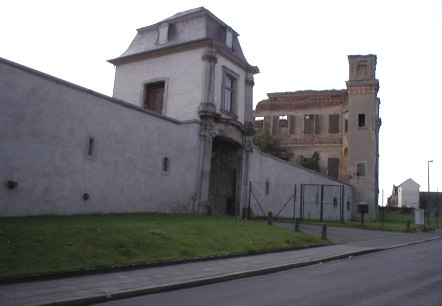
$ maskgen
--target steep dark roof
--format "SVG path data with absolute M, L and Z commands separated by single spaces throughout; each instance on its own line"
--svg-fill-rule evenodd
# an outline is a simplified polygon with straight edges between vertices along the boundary
M 142 57 L 180 47 L 205 42 L 216 46 L 224 52 L 247 66 L 250 66 L 247 61 L 242 51 L 238 38 L 239 34 L 234 31 L 229 26 L 219 19 L 208 10 L 203 7 L 193 9 L 178 13 L 155 24 L 138 29 L 136 36 L 127 50 L 120 56 L 114 59 L 108 61 L 116 65 Z M 160 27 L 167 23 L 169 27 L 168 42 L 160 44 L 158 42 L 158 32 Z M 225 48 L 226 29 L 229 29 L 233 34 L 233 49 Z

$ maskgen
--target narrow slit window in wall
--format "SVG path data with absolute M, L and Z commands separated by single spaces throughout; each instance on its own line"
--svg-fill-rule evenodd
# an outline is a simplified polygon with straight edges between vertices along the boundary
M 170 167 L 170 161 L 168 157 L 164 157 L 162 163 L 162 169 L 163 173 L 169 173 Z
M 86 144 L 85 156 L 87 159 L 91 159 L 91 160 L 95 159 L 95 141 L 94 137 L 88 137 Z
M 92 156 L 93 154 L 94 144 L 94 140 L 93 138 L 89 138 L 88 143 L 88 149 L 87 154 L 88 156 Z

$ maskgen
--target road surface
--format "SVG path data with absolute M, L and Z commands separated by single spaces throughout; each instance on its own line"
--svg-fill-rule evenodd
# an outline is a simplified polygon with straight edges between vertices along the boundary
M 442 239 L 423 243 L 326 263 L 260 276 L 247 278 L 210 285 L 108 302 L 100 305 L 208 305 L 212 306 L 221 305 L 361 305 L 386 305 L 390 306 L 399 305 L 442 305 Z

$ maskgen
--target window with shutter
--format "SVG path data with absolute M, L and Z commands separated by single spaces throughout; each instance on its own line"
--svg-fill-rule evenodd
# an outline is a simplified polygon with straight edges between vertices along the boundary
M 272 135 L 278 135 L 279 129 L 279 116 L 273 116 L 272 119 Z
M 334 179 L 339 179 L 339 158 L 328 158 L 328 170 L 327 172 L 329 177 L 336 178 Z
M 339 114 L 330 114 L 329 117 L 329 133 L 332 134 L 338 134 L 340 130 L 339 127 L 339 118 L 340 118 Z
M 291 116 L 289 116 L 289 134 L 291 135 L 295 134 L 295 116 L 293 115 Z
M 319 118 L 320 120 L 319 116 L 321 115 L 317 114 L 315 115 L 314 116 L 315 130 L 315 134 L 320 134 L 320 121 Z
M 315 130 L 315 115 L 313 114 L 306 114 L 308 115 L 304 115 L 304 134 L 314 134 Z

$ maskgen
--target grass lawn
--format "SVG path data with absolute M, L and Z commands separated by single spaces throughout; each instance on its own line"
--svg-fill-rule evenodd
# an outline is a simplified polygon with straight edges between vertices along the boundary
M 199 257 L 231 254 L 252 251 L 302 247 L 327 243 L 315 237 L 268 225 L 263 221 L 240 220 L 232 217 L 220 216 L 179 215 L 163 214 L 119 214 L 114 215 L 49 216 L 39 217 L 0 218 L 0 279 L 23 275 L 59 272 L 82 269 L 141 263 L 153 263 Z
M 380 210 L 379 215 L 379 220 L 374 222 L 365 221 L 363 226 L 360 220 L 356 221 L 346 221 L 343 223 L 336 221 L 326 221 L 322 222 L 314 220 L 303 220 L 300 222 L 307 224 L 327 224 L 328 226 L 343 227 L 348 227 L 364 229 L 375 230 L 393 231 L 396 232 L 408 232 L 407 221 L 410 221 L 410 225 L 409 232 L 416 232 L 414 214 L 407 214 L 399 212 L 385 211 L 383 217 L 383 224 L 382 221 L 382 213 Z M 442 217 L 437 220 L 434 217 L 429 219 L 429 223 L 425 216 L 425 226 L 428 230 L 431 227 L 433 230 L 438 224 L 438 228 L 442 228 Z

